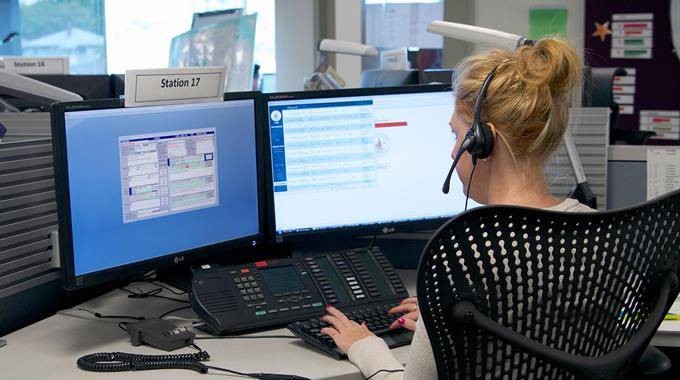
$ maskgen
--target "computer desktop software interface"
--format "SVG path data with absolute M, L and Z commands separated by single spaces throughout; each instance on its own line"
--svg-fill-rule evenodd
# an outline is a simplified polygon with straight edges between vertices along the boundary
M 463 211 L 466 199 L 460 181 L 454 180 L 449 196 L 442 193 L 442 183 L 451 164 L 450 154 L 456 139 L 450 130 L 449 123 L 453 109 L 453 100 L 451 91 L 437 91 L 386 95 L 306 98 L 268 101 L 268 120 L 270 129 L 275 227 L 277 236 L 352 227 L 427 220 L 451 217 Z
M 256 150 L 255 105 L 252 99 L 225 102 L 133 108 L 119 108 L 66 112 L 64 117 L 68 164 L 74 272 L 76 276 L 139 262 L 235 239 L 257 235 L 260 231 Z

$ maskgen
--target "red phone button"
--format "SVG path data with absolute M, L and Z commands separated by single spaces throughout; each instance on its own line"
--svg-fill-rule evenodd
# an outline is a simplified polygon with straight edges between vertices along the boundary
M 250 269 L 246 268 L 244 268 L 239 271 L 242 273 L 249 273 L 250 271 Z
M 255 262 L 255 266 L 258 268 L 266 267 L 268 265 L 266 261 L 257 261 L 259 262 Z

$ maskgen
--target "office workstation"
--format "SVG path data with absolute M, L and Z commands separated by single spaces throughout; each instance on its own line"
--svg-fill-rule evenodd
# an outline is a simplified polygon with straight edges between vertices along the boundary
M 679 1 L 653 1 L 645 4 L 593 1 L 506 4 L 499 1 L 392 1 L 256 0 L 178 3 L 172 27 L 147 13 L 159 4 L 0 1 L 1 35 L 0 55 L 0 379 L 183 378 L 335 379 L 590 378 L 674 379 L 680 371 L 680 180 L 679 93 L 672 81 L 680 78 L 677 50 Z M 40 14 L 64 15 L 75 10 L 91 16 L 91 23 L 54 25 L 43 31 L 36 27 Z M 658 84 L 649 56 L 667 73 L 669 83 Z

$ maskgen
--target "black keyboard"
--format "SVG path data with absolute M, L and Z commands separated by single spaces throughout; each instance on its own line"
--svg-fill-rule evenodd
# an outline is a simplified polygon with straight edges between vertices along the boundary
M 341 310 L 346 313 L 348 318 L 358 323 L 366 322 L 368 328 L 376 335 L 384 339 L 387 344 L 390 348 L 398 347 L 410 344 L 414 333 L 406 329 L 389 330 L 389 326 L 402 314 L 387 315 L 387 311 L 398 304 L 384 304 L 382 305 L 376 305 L 366 306 L 362 308 L 353 308 L 349 311 Z M 341 351 L 330 337 L 320 332 L 322 328 L 329 326 L 327 323 L 319 318 L 313 318 L 305 321 L 292 323 L 287 326 L 292 333 L 323 352 L 338 360 L 346 358 L 346 354 Z

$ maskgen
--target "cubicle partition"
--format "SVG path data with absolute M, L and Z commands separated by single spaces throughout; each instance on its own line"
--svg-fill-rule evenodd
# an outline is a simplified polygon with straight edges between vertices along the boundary
M 602 107 L 571 108 L 568 131 L 572 135 L 577 151 L 591 190 L 597 201 L 597 209 L 602 210 L 607 209 L 607 161 L 609 138 L 609 119 L 610 109 Z M 553 194 L 563 197 L 569 196 L 576 183 L 573 169 L 565 148 L 563 144 L 551 158 L 546 167 L 546 179 Z
M 51 138 L 41 138 L 0 144 L 0 336 L 6 327 L 17 323 L 11 315 L 27 317 L 18 305 L 27 305 L 23 302 L 15 305 L 2 305 L 9 297 L 59 278 L 58 263 L 53 254 L 56 246 L 57 214 L 54 186 L 52 147 Z

